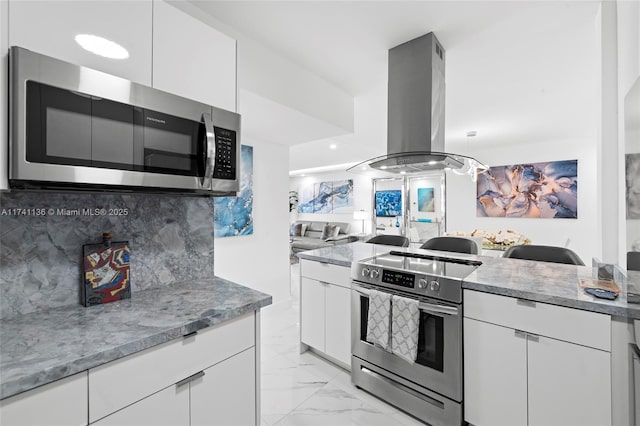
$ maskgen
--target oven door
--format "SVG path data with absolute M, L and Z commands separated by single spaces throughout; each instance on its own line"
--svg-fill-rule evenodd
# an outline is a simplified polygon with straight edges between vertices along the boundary
M 365 287 L 361 283 L 353 282 L 351 302 L 352 322 L 352 355 L 416 384 L 458 402 L 462 402 L 462 314 L 460 305 L 452 304 L 427 298 L 420 298 L 420 316 L 417 360 L 412 364 L 366 341 L 367 323 L 369 304 L 368 291 L 371 287 Z M 417 296 L 392 292 L 404 297 L 416 298 Z

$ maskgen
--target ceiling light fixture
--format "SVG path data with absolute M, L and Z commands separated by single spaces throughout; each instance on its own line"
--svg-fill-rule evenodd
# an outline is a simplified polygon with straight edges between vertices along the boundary
M 84 49 L 97 55 L 112 59 L 125 59 L 129 57 L 129 52 L 122 46 L 114 42 L 99 36 L 88 34 L 79 34 L 75 36 L 75 41 Z
M 328 147 L 333 150 L 337 149 L 337 145 L 336 144 L 332 144 Z

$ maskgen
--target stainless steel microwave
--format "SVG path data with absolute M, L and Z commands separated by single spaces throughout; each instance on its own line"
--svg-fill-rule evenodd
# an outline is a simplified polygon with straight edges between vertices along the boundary
M 240 115 L 139 84 L 95 70 L 75 65 L 18 47 L 10 47 L 10 105 L 9 182 L 13 189 L 66 189 L 96 191 L 157 192 L 194 195 L 234 195 L 239 190 L 240 170 Z

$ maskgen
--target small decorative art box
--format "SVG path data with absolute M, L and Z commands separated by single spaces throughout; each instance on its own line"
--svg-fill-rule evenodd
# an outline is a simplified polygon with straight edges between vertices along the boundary
M 81 302 L 85 307 L 131 298 L 130 275 L 130 249 L 128 241 L 116 242 L 111 242 L 112 234 L 106 231 L 103 235 L 103 244 L 89 244 L 83 245 L 83 282 L 81 288 Z

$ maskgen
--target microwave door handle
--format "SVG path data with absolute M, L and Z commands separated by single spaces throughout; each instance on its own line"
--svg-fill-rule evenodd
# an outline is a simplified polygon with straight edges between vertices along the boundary
M 214 128 L 211 115 L 207 113 L 202 113 L 202 121 L 205 127 L 205 139 L 204 137 L 206 155 L 205 160 L 205 168 L 204 175 L 202 178 L 201 184 L 204 189 L 211 189 L 214 169 L 214 164 L 216 152 Z

